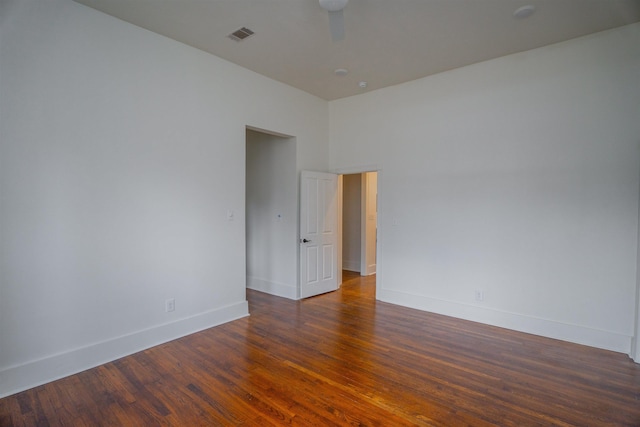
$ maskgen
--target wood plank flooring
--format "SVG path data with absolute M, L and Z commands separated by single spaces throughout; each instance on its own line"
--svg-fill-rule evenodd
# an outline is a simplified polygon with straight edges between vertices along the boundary
M 346 280 L 340 291 L 296 302 L 248 290 L 251 316 L 126 357 L 106 365 L 0 400 L 0 426 L 328 426 L 332 425 L 385 426 L 640 426 L 640 367 L 624 355 L 404 308 L 375 301 L 375 276 L 364 278 L 345 272 Z

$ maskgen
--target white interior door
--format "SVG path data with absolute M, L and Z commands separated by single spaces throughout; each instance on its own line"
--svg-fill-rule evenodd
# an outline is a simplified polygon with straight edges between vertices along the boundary
M 305 298 L 334 290 L 338 288 L 337 273 L 337 175 L 326 173 L 301 171 L 300 234 L 299 254 L 300 264 L 300 297 Z

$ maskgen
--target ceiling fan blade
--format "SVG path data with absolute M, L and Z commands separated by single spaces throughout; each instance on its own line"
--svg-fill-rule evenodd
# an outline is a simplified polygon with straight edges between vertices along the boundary
M 343 9 L 336 11 L 329 11 L 329 18 L 330 30 L 332 38 L 334 42 L 343 40 L 345 35 L 345 30 Z

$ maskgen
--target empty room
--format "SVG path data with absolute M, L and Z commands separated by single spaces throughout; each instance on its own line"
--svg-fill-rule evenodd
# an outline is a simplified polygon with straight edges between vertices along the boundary
M 88 425 L 294 425 L 561 426 L 640 425 L 640 0 L 0 0 L 0 426 Z M 366 176 L 375 176 L 375 195 L 359 201 L 354 236 L 367 236 L 373 259 L 345 250 L 345 197 L 366 187 Z M 344 184 L 360 178 L 358 190 Z

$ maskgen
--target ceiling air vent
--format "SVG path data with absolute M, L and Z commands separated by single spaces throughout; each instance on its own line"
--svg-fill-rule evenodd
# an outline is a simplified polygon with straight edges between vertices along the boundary
M 228 35 L 229 38 L 235 41 L 239 42 L 253 35 L 254 33 L 253 31 L 245 27 L 243 27 Z

